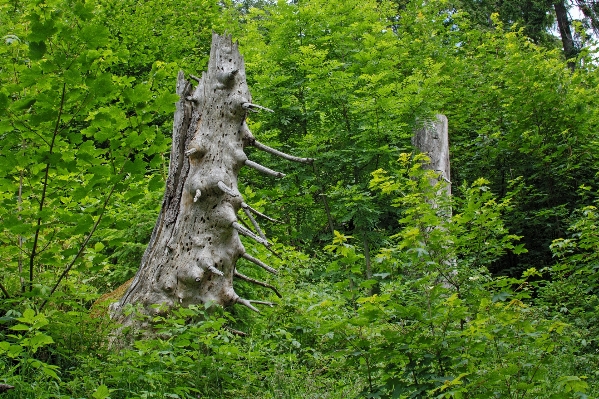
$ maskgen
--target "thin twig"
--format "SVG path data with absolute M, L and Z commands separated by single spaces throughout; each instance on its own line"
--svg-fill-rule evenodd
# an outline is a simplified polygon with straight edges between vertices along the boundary
M 284 223 L 280 221 L 270 217 L 264 214 L 253 208 L 244 202 L 241 203 L 242 208 L 246 208 L 257 215 L 270 221 L 276 223 Z
M 71 123 L 83 108 L 83 107 L 87 105 L 87 103 L 86 102 L 90 94 L 90 92 L 88 92 L 85 96 L 81 103 L 79 107 L 71 117 L 69 121 L 65 123 L 61 129 L 60 128 L 59 133 L 65 130 Z
M 25 293 L 25 288 L 24 279 L 22 275 L 23 271 L 23 237 L 20 233 L 18 236 L 18 247 L 19 251 L 18 260 L 18 266 L 20 286 L 21 292 Z M 23 175 L 23 168 L 20 171 L 19 185 L 18 196 L 18 206 L 17 210 L 18 214 L 18 219 L 21 220 L 22 203 Z M 24 145 L 24 141 L 22 141 L 22 148 Z
M 248 334 L 242 331 L 234 329 L 228 326 L 224 326 L 224 329 L 235 335 L 244 337 L 248 336 Z
M 37 223 L 32 250 L 29 261 L 29 290 L 32 291 L 33 287 L 33 278 L 34 264 L 40 231 L 41 229 L 41 216 L 38 216 Z M 52 155 L 56 137 L 58 132 L 62 115 L 64 104 L 66 89 L 66 83 L 63 83 L 60 106 L 49 150 L 49 155 Z M 46 164 L 44 175 L 44 179 L 39 209 L 40 213 L 42 212 L 44 205 L 48 184 L 50 164 L 50 159 Z
M 251 222 L 254 227 L 259 235 L 261 237 L 266 240 L 266 237 L 264 233 L 255 219 L 250 211 L 246 207 L 242 207 L 243 210 L 246 215 Z
M 282 256 L 279 254 L 273 249 L 269 246 L 265 246 L 265 248 L 275 256 L 281 260 L 283 260 Z
M 260 172 L 274 177 L 278 177 L 280 178 L 285 177 L 285 174 L 273 170 L 257 163 L 248 159 L 245 161 L 245 165 L 254 169 Z
M 253 257 L 250 255 L 246 253 L 244 253 L 241 257 L 261 267 L 267 271 L 273 274 L 278 274 L 277 270 L 267 265 L 263 262 L 258 259 Z
M 46 139 L 35 130 L 29 126 L 23 121 L 19 121 L 21 120 L 17 121 L 19 123 L 24 127 L 34 134 L 39 138 L 47 145 L 49 146 L 50 144 Z M 17 127 L 14 121 L 11 121 L 11 125 L 16 131 Z
M 334 236 L 334 225 L 330 210 L 327 199 L 327 195 L 324 192 L 324 188 L 323 188 L 320 193 L 319 195 L 322 199 L 325 210 L 330 231 Z M 317 176 L 317 171 L 316 166 L 314 163 L 312 164 L 314 176 Z
M 81 255 L 85 249 L 89 241 L 93 235 L 99 224 L 102 219 L 111 197 L 113 194 L 118 183 L 118 181 L 113 184 L 113 185 L 108 195 L 105 200 L 101 211 L 97 219 L 88 235 L 80 247 L 78 252 L 60 276 L 47 297 L 42 304 L 39 309 L 40 312 L 45 306 L 50 298 L 56 290 L 64 277 L 67 275 L 77 260 Z
M 271 243 L 267 240 L 257 235 L 247 228 L 236 222 L 233 222 L 231 226 L 241 234 L 247 237 L 251 238 L 267 247 L 267 248 L 271 246 Z

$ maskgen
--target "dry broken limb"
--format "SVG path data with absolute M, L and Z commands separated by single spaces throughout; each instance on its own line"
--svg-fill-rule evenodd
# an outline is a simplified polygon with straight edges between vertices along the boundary
M 16 387 L 6 384 L 0 383 L 0 393 L 4 393 L 10 390 L 15 388 Z
M 234 290 L 233 281 L 234 277 L 272 290 L 280 297 L 278 290 L 272 285 L 246 276 L 236 271 L 237 259 L 243 258 L 275 275 L 276 270 L 246 253 L 240 238 L 240 233 L 262 244 L 271 252 L 276 254 L 252 214 L 275 221 L 247 205 L 238 189 L 238 174 L 244 165 L 275 177 L 285 175 L 249 160 L 243 150 L 248 145 L 291 161 L 311 163 L 312 159 L 289 155 L 257 142 L 245 121 L 249 111 L 270 110 L 252 103 L 246 80 L 244 62 L 238 50 L 238 44 L 232 42 L 231 36 L 213 34 L 208 70 L 200 77 L 190 76 L 198 85 L 194 87 L 180 71 L 177 82 L 177 93 L 180 97 L 175 114 L 169 171 L 161 211 L 139 269 L 130 286 L 119 301 L 111 306 L 111 316 L 125 325 L 136 325 L 137 320 L 123 311 L 129 305 L 137 305 L 143 314 L 152 315 L 174 306 L 212 303 L 224 306 L 240 304 L 258 312 L 254 304 L 272 306 L 271 302 L 242 299 Z M 243 226 L 237 212 L 242 208 L 257 233 Z

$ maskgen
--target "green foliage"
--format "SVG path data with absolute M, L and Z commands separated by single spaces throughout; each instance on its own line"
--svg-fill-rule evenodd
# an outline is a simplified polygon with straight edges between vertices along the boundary
M 27 308 L 20 317 L 14 317 L 16 324 L 11 326 L 5 340 L 0 341 L 0 371 L 5 377 L 14 376 L 11 382 L 17 386 L 26 382 L 33 385 L 33 392 L 41 395 L 37 397 L 43 397 L 40 388 L 55 381 L 60 381 L 59 366 L 47 363 L 43 360 L 47 347 L 55 343 L 52 337 L 45 333 L 44 328 L 48 325 L 48 320 L 44 314 L 37 314 L 34 310 Z M 13 393 L 20 394 L 22 390 L 18 387 Z
M 452 80 L 460 83 L 448 98 L 447 116 L 451 122 L 452 142 L 452 165 L 461 165 L 452 171 L 453 181 L 474 180 L 482 175 L 488 177 L 491 189 L 501 197 L 510 191 L 510 185 L 517 181 L 521 188 L 519 195 L 512 200 L 515 211 L 505 221 L 511 232 L 521 235 L 529 252 L 518 257 L 505 256 L 493 271 L 517 276 L 529 267 L 544 267 L 552 262 L 549 247 L 553 239 L 563 236 L 565 231 L 563 220 L 585 198 L 579 195 L 578 188 L 581 184 L 592 188 L 595 184 L 595 167 L 592 160 L 596 158 L 595 133 L 594 125 L 597 118 L 594 90 L 597 86 L 596 73 L 584 67 L 572 73 L 565 67 L 559 52 L 533 45 L 519 29 L 505 32 L 500 24 L 495 30 L 483 32 L 473 29 L 463 33 L 464 45 L 460 47 L 461 55 L 454 60 Z
M 511 194 L 499 202 L 494 196 L 488 186 L 489 182 L 482 178 L 478 179 L 470 186 L 463 184 L 460 188 L 460 197 L 456 197 L 452 205 L 444 188 L 446 184 L 442 179 L 432 186 L 431 181 L 437 181 L 437 173 L 422 167 L 429 161 L 425 155 L 411 156 L 405 153 L 400 156 L 399 167 L 390 173 L 380 169 L 374 172 L 370 186 L 381 191 L 384 195 L 393 195 L 392 206 L 402 209 L 402 217 L 398 220 L 403 228 L 391 238 L 396 244 L 381 251 L 377 259 L 384 269 L 386 264 L 393 265 L 385 271 L 394 272 L 401 271 L 402 276 L 409 275 L 413 272 L 420 273 L 424 270 L 435 271 L 459 293 L 472 272 L 484 270 L 508 251 L 519 253 L 526 252 L 522 245 L 513 244 L 522 237 L 510 234 L 504 225 L 502 217 L 511 210 Z M 452 207 L 459 211 L 452 216 Z
M 412 162 L 406 153 L 400 159 L 400 168 L 391 176 L 381 170 L 375 172 L 371 184 L 388 195 L 401 191 L 402 196 L 394 199 L 394 206 L 403 207 L 402 230 L 393 237 L 395 244 L 383 250 L 378 258 L 391 275 L 398 266 L 403 273 L 382 282 L 380 295 L 357 297 L 355 312 L 326 326 L 329 334 L 345 354 L 345 366 L 367 375 L 368 383 L 363 393 L 367 397 L 454 397 L 569 397 L 577 392 L 584 393 L 588 387 L 584 377 L 566 374 L 577 370 L 562 368 L 563 364 L 574 359 L 569 328 L 564 322 L 545 319 L 538 309 L 524 302 L 536 284 L 528 280 L 541 274 L 532 268 L 520 279 L 508 278 L 492 280 L 485 269 L 507 250 L 517 250 L 514 242 L 519 237 L 508 234 L 501 220 L 501 214 L 509 209 L 507 200 L 497 203 L 481 178 L 470 187 L 463 187 L 464 199 L 455 204 L 457 213 L 450 218 L 443 198 L 438 198 L 439 186 L 429 184 L 435 173 L 421 169 L 421 162 L 427 159 L 417 156 Z M 348 237 L 339 235 L 330 247 L 350 263 L 354 255 L 347 243 Z
M 398 108 L 403 104 L 390 100 L 396 96 L 398 74 L 392 66 L 396 62 L 392 44 L 397 38 L 387 29 L 383 16 L 387 10 L 386 3 L 363 2 L 309 2 L 294 4 L 279 4 L 265 10 L 252 9 L 249 14 L 244 41 L 249 49 L 247 57 L 254 96 L 266 105 L 277 110 L 277 115 L 263 118 L 255 127 L 267 133 L 267 139 L 284 142 L 291 152 L 308 155 L 318 159 L 313 174 L 298 168 L 282 189 L 286 192 L 298 191 L 291 186 L 300 186 L 299 196 L 310 195 L 309 199 L 294 204 L 297 210 L 290 221 L 307 231 L 301 235 L 313 236 L 326 231 L 328 217 L 332 218 L 336 228 L 343 225 L 355 227 L 362 235 L 380 219 L 381 211 L 367 189 L 367 177 L 377 164 L 396 157 L 400 138 L 408 136 L 401 120 L 407 110 Z M 330 215 L 323 213 L 323 206 L 315 202 L 330 199 Z M 262 15 L 266 12 L 269 18 L 264 22 Z
M 500 17 L 489 15 L 493 29 L 477 29 L 468 14 L 441 2 L 425 4 L 404 1 L 398 11 L 389 2 L 331 2 L 307 1 L 296 4 L 278 4 L 250 10 L 244 17 L 242 46 L 246 49 L 249 77 L 256 100 L 278 111 L 251 121 L 259 139 L 318 159 L 312 174 L 300 167 L 290 170 L 292 177 L 264 193 L 283 205 L 268 210 L 275 214 L 285 209 L 281 218 L 298 227 L 287 234 L 296 243 L 315 238 L 319 244 L 332 238 L 333 229 L 367 240 L 377 249 L 388 233 L 392 234 L 397 211 L 381 203 L 368 187 L 370 173 L 396 159 L 408 146 L 414 127 L 441 111 L 450 120 L 452 175 L 456 185 L 486 176 L 490 189 L 502 199 L 515 183 L 521 186 L 520 194 L 511 201 L 516 210 L 504 221 L 512 233 L 521 235 L 529 252 L 502 256 L 492 271 L 517 276 L 530 267 L 542 267 L 552 262 L 548 245 L 565 232 L 561 221 L 583 199 L 577 195 L 578 184 L 594 187 L 595 136 L 597 83 L 590 53 L 581 55 L 582 67 L 571 73 L 558 50 L 534 45 L 521 29 L 502 24 Z M 251 175 L 254 187 L 270 186 Z M 259 154 L 251 155 L 268 163 L 276 162 Z
M 490 17 L 494 14 L 498 15 L 505 27 L 509 30 L 514 24 L 523 28 L 526 35 L 536 43 L 541 43 L 556 46 L 557 38 L 549 33 L 548 29 L 552 27 L 555 22 L 555 16 L 553 10 L 553 3 L 544 1 L 534 0 L 524 0 L 504 2 L 488 2 L 486 1 L 476 2 L 469 0 L 459 0 L 458 7 L 467 12 L 470 20 L 483 28 L 490 29 L 494 28 L 495 21 Z
M 201 73 L 207 65 L 212 30 L 225 30 L 229 24 L 228 20 L 232 18 L 225 4 L 210 0 L 195 1 L 183 3 L 174 1 L 154 0 L 141 2 L 134 0 L 103 0 L 98 3 L 100 17 L 109 31 L 111 36 L 117 38 L 124 54 L 111 69 L 115 74 L 129 76 L 145 76 L 149 74 L 155 61 L 161 61 L 169 65 L 168 75 L 162 77 L 171 76 L 170 82 L 174 82 L 173 76 L 181 69 L 188 73 Z
M 0 316 L 0 382 L 17 386 L 2 397 L 127 398 L 171 397 L 302 398 L 390 397 L 487 398 L 491 397 L 564 398 L 597 397 L 598 253 L 596 186 L 597 66 L 593 50 L 581 52 L 575 72 L 570 71 L 543 27 L 548 22 L 544 4 L 530 2 L 491 4 L 321 0 L 220 2 L 27 0 L 0 2 L 0 252 L 2 262 Z M 285 223 L 264 223 L 282 260 L 260 246 L 244 243 L 249 252 L 281 271 L 274 277 L 242 260 L 238 266 L 244 274 L 276 285 L 284 298 L 241 281 L 235 288 L 246 298 L 266 297 L 278 305 L 251 317 L 246 309 L 213 310 L 191 307 L 154 320 L 158 335 L 132 340 L 132 346 L 108 348 L 110 323 L 90 318 L 87 310 L 99 292 L 111 291 L 134 274 L 158 214 L 167 168 L 176 71 L 198 74 L 206 63 L 211 29 L 232 31 L 240 39 L 255 102 L 277 111 L 252 115 L 248 121 L 258 140 L 290 153 L 317 158 L 311 170 L 253 151 L 250 158 L 289 175 L 276 183 L 244 168 L 241 177 L 245 202 Z M 426 165 L 426 157 L 408 153 L 413 130 L 440 111 L 449 117 L 453 197 L 442 195 L 446 187 Z
M 163 167 L 163 154 L 168 150 L 169 140 L 165 137 L 166 129 L 155 122 L 166 112 L 172 112 L 175 96 L 160 87 L 154 79 L 164 69 L 162 64 L 155 62 L 150 79 L 137 83 L 135 78 L 114 75 L 109 70 L 123 55 L 122 49 L 112 41 L 91 3 L 65 1 L 50 3 L 23 3 L 22 15 L 6 32 L 20 39 L 2 44 L 2 62 L 0 74 L 4 104 L 0 130 L 2 185 L 0 218 L 4 228 L 0 239 L 3 245 L 2 259 L 6 266 L 7 289 L 11 296 L 31 292 L 35 298 L 43 297 L 57 288 L 62 278 L 72 270 L 90 269 L 96 271 L 100 269 L 94 260 L 94 255 L 101 251 L 101 244 L 96 245 L 95 251 L 86 251 L 86 247 L 109 207 L 114 194 L 127 192 L 125 199 L 132 202 L 137 195 L 130 185 L 140 181 L 150 168 Z
M 550 317 L 566 322 L 576 327 L 576 333 L 573 337 L 577 351 L 576 365 L 592 378 L 597 378 L 597 371 L 595 367 L 590 365 L 595 363 L 594 357 L 599 347 L 597 326 L 598 321 L 597 312 L 599 308 L 597 251 L 599 247 L 599 240 L 597 234 L 597 208 L 593 206 L 588 206 L 574 212 L 569 230 L 569 238 L 555 240 L 550 248 L 559 262 L 546 270 L 550 274 L 550 278 L 539 291 L 538 304 L 544 308 Z
M 561 239 L 555 239 L 551 246 L 553 254 L 560 260 L 559 264 L 554 266 L 552 270 L 564 277 L 569 277 L 573 280 L 581 282 L 585 281 L 584 291 L 588 293 L 592 292 L 596 292 L 599 287 L 599 256 L 598 252 L 599 246 L 599 235 L 597 231 L 597 223 L 599 219 L 597 212 L 597 207 L 591 205 L 583 208 L 574 215 L 573 221 L 569 228 L 571 238 Z
M 163 193 L 165 177 L 161 172 L 165 172 L 163 163 L 154 175 L 131 185 L 126 193 L 116 195 L 112 206 L 107 212 L 107 218 L 94 245 L 94 263 L 99 270 L 100 266 L 102 271 L 88 281 L 103 290 L 109 288 L 116 289 L 119 285 L 133 277 L 139 266 L 141 258 L 150 239 L 160 208 Z M 132 201 L 136 203 L 135 212 L 128 212 Z

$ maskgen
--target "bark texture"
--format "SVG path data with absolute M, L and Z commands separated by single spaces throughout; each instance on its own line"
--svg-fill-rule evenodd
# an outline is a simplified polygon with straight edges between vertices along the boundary
M 284 175 L 248 160 L 243 147 L 252 146 L 293 161 L 311 163 L 312 159 L 293 157 L 256 142 L 245 121 L 248 112 L 267 108 L 253 104 L 246 81 L 244 61 L 238 50 L 238 44 L 232 42 L 231 36 L 213 34 L 208 70 L 199 78 L 191 76 L 197 83 L 196 87 L 179 71 L 176 89 L 180 99 L 176 105 L 169 170 L 161 211 L 137 273 L 121 300 L 111 306 L 111 317 L 127 325 L 133 323 L 122 311 L 127 304 L 141 305 L 142 312 L 150 315 L 167 310 L 173 306 L 212 303 L 224 306 L 240 303 L 256 311 L 252 303 L 265 304 L 261 301 L 251 301 L 239 297 L 232 286 L 235 277 L 274 289 L 271 285 L 247 277 L 236 271 L 236 263 L 240 256 L 275 274 L 274 269 L 245 253 L 239 234 L 247 235 L 264 245 L 270 246 L 252 215 L 264 216 L 244 203 L 237 184 L 239 171 L 245 165 L 279 178 Z M 237 214 L 241 209 L 247 214 L 257 232 L 257 234 L 238 223 Z
M 575 57 L 577 53 L 570 25 L 566 4 L 563 0 L 554 2 L 554 8 L 555 12 L 561 39 L 562 39 L 563 50 L 566 59 L 569 60 Z M 574 62 L 568 60 L 568 65 L 570 69 L 574 70 L 575 66 Z
M 419 151 L 428 155 L 430 159 L 430 163 L 427 167 L 439 173 L 441 178 L 447 182 L 446 190 L 449 196 L 451 193 L 449 148 L 448 129 L 448 121 L 446 115 L 438 114 L 435 121 L 429 122 L 415 132 L 412 138 L 412 143 Z M 430 182 L 433 185 L 437 182 Z

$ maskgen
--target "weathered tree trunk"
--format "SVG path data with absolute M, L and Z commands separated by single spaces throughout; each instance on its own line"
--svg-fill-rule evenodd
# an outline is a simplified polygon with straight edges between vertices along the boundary
M 435 121 L 427 123 L 421 128 L 416 130 L 412 138 L 412 143 L 419 151 L 428 155 L 430 159 L 430 163 L 425 167 L 431 169 L 439 173 L 440 177 L 448 183 L 446 187 L 447 195 L 451 195 L 450 176 L 449 143 L 448 138 L 448 121 L 445 115 L 438 114 Z M 436 185 L 436 181 L 430 183 Z
M 128 326 L 134 322 L 121 311 L 128 304 L 138 305 L 143 313 L 150 315 L 164 311 L 174 306 L 212 303 L 225 306 L 240 303 L 258 312 L 252 303 L 269 303 L 244 299 L 238 296 L 233 287 L 234 277 L 271 288 L 278 294 L 272 286 L 245 276 L 236 271 L 236 263 L 240 256 L 273 273 L 277 271 L 246 253 L 239 236 L 243 234 L 266 246 L 270 246 L 251 213 L 266 217 L 245 204 L 237 186 L 238 173 L 244 165 L 276 177 L 284 177 L 282 173 L 273 171 L 249 160 L 244 152 L 245 146 L 252 146 L 292 161 L 311 163 L 311 159 L 293 157 L 266 146 L 255 140 L 245 121 L 248 112 L 266 108 L 252 104 L 249 90 L 246 82 L 244 60 L 230 36 L 213 34 L 208 70 L 199 78 L 191 77 L 198 82 L 195 90 L 181 71 L 178 76 L 177 93 L 180 97 L 175 114 L 169 171 L 161 211 L 139 269 L 132 283 L 119 302 L 111 306 L 112 317 Z M 236 215 L 242 208 L 258 233 L 254 233 L 239 223 Z
M 427 123 L 421 128 L 416 130 L 412 138 L 412 143 L 417 150 L 428 155 L 430 162 L 423 167 L 433 170 L 439 174 L 439 179 L 443 179 L 446 183 L 438 194 L 445 195 L 449 197 L 451 193 L 449 147 L 448 126 L 448 121 L 445 115 L 438 114 L 435 121 Z M 445 288 L 451 289 L 454 288 L 459 291 L 459 285 L 455 277 L 457 273 L 455 259 L 447 259 L 444 261 L 446 269 L 442 270 L 438 270 L 442 277 L 441 282 Z M 435 200 L 432 205 L 437 211 L 437 215 L 446 220 L 451 219 L 452 211 L 450 207 L 441 207 Z M 431 179 L 430 184 L 434 187 L 438 181 L 437 179 Z M 440 226 L 434 226 L 430 228 L 443 228 Z

